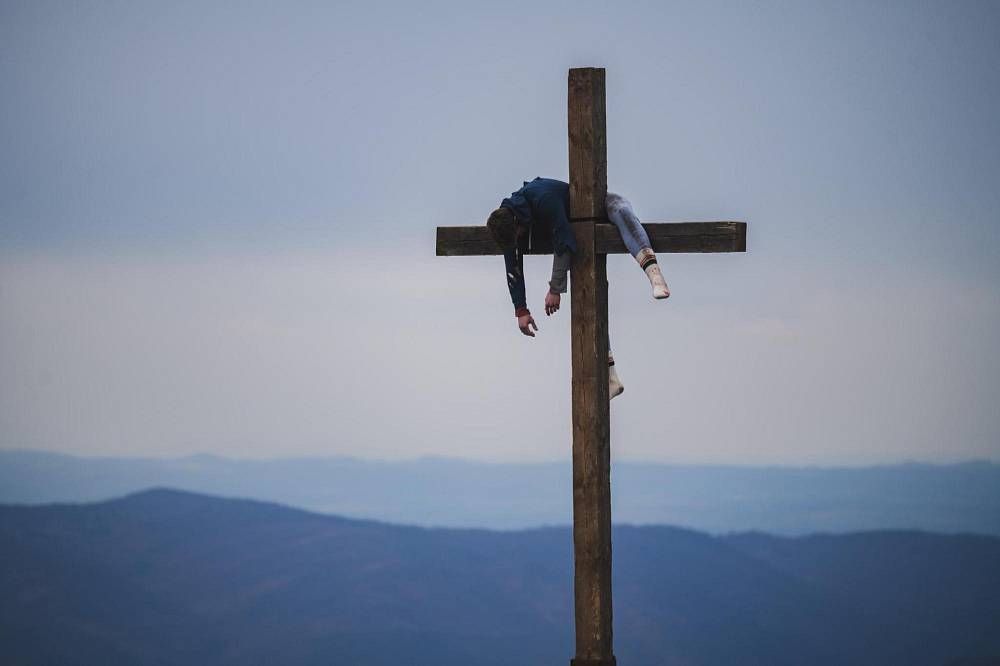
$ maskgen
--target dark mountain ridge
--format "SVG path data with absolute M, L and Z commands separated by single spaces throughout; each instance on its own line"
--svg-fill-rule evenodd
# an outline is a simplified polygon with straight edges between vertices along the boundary
M 225 499 L 159 489 L 92 505 L 0 506 L 0 642 L 5 664 L 455 664 L 564 664 L 572 654 L 572 533 L 565 527 L 500 532 L 477 529 L 430 529 L 327 516 L 256 501 Z M 720 537 L 672 527 L 621 526 L 614 530 L 616 649 L 621 664 L 939 664 L 1000 655 L 1000 538 L 893 531 L 788 538 L 748 533 Z

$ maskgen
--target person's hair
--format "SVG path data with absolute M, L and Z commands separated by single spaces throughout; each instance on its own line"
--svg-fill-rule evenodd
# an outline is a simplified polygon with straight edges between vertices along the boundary
M 499 247 L 505 251 L 510 250 L 515 248 L 517 243 L 517 223 L 513 211 L 506 207 L 502 207 L 493 211 L 489 216 L 487 220 L 487 226 L 492 237 Z

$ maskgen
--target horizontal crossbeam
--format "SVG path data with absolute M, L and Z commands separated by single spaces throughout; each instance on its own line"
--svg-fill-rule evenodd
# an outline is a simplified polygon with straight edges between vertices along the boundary
M 746 251 L 746 223 L 729 221 L 707 222 L 650 223 L 643 224 L 654 250 L 660 253 L 717 253 Z M 436 256 L 479 256 L 503 254 L 485 226 L 460 226 L 456 227 L 437 227 Z M 627 253 L 626 248 L 616 227 L 608 223 L 597 224 L 596 252 L 604 254 Z M 551 244 L 545 239 L 539 238 L 534 240 L 526 254 L 552 254 Z

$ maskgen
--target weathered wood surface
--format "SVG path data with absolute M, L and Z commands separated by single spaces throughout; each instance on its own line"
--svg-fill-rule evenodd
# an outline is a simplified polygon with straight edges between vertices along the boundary
M 614 666 L 611 581 L 610 426 L 608 372 L 608 303 L 606 272 L 606 255 L 597 250 L 599 220 L 603 220 L 606 190 L 605 69 L 584 68 L 569 70 L 568 102 L 570 213 L 577 244 L 571 267 L 571 313 L 573 476 L 576 656 L 570 663 L 574 666 Z
M 659 253 L 714 253 L 746 251 L 746 223 L 731 221 L 712 221 L 704 222 L 643 223 L 654 250 Z M 437 227 L 436 256 L 477 256 L 502 254 L 501 249 L 496 245 L 485 226 L 458 226 L 454 227 Z M 628 252 L 616 227 L 609 223 L 598 223 L 596 227 L 596 252 L 606 254 L 620 254 Z M 552 248 L 547 239 L 537 238 L 527 254 L 552 254 Z M 574 231 L 579 232 L 579 223 L 574 223 Z

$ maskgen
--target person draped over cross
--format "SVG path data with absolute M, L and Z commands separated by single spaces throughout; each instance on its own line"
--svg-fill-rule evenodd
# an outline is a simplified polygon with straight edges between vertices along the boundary
M 550 316 L 560 309 L 561 293 L 567 292 L 567 273 L 572 263 L 572 253 L 576 251 L 576 240 L 569 221 L 569 185 L 563 181 L 537 177 L 501 201 L 501 205 L 488 216 L 487 226 L 493 239 L 504 252 L 508 288 L 514 305 L 518 328 L 526 336 L 534 337 L 538 328 L 527 306 L 523 267 L 523 254 L 532 237 L 539 233 L 548 235 L 551 239 L 553 254 L 552 274 L 544 302 L 546 315 Z M 645 273 L 652 287 L 652 298 L 665 299 L 671 296 L 648 237 L 629 201 L 617 194 L 608 191 L 605 202 L 608 219 L 617 227 L 628 250 Z M 617 374 L 609 340 L 608 346 L 609 394 L 612 399 L 623 392 L 624 388 Z

